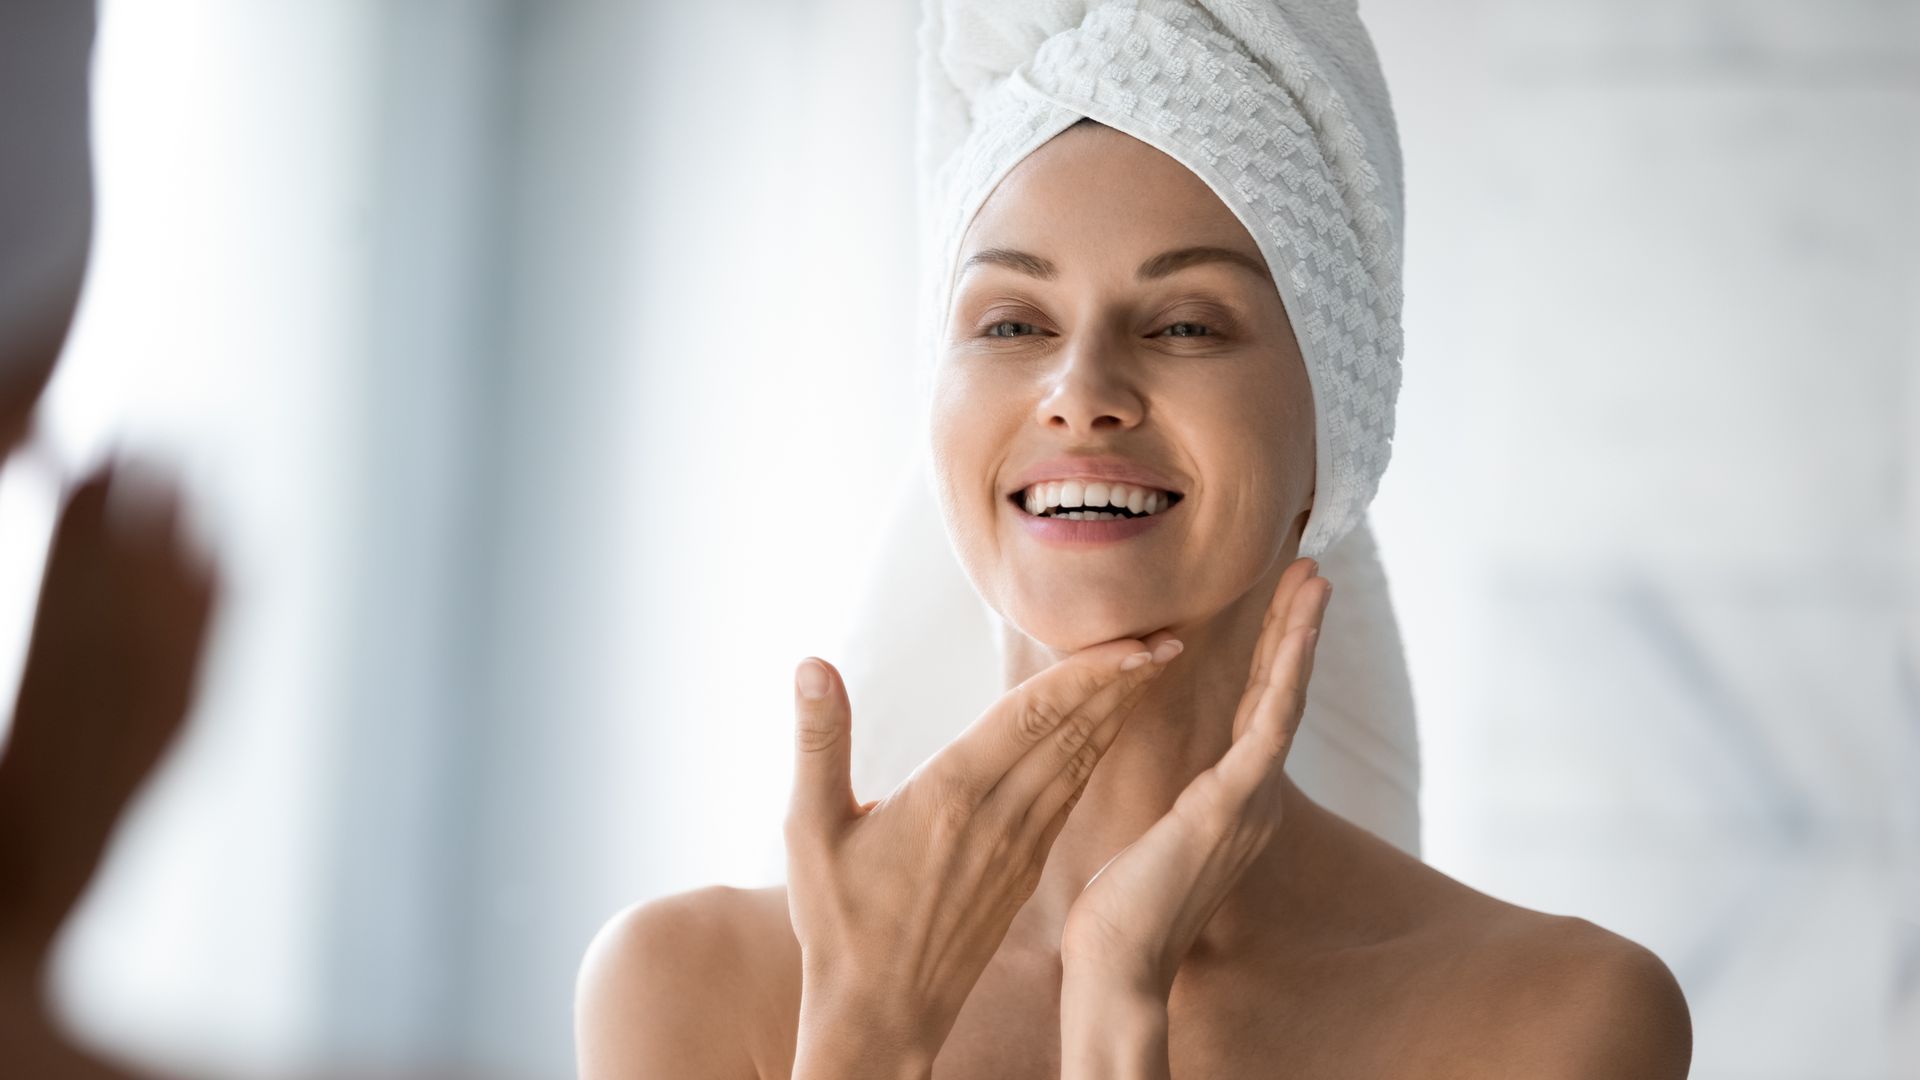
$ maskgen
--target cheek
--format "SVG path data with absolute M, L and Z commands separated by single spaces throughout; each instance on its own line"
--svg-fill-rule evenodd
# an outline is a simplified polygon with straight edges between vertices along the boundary
M 931 403 L 932 427 L 939 445 L 965 445 L 971 443 L 990 443 L 1012 437 L 1020 421 L 1029 414 L 1034 388 L 1024 377 L 1011 370 L 995 370 L 990 359 L 947 360 L 936 376 Z
M 1206 544 L 1235 564 L 1268 559 L 1311 493 L 1314 475 L 1314 438 L 1311 406 L 1301 410 L 1292 389 L 1277 374 L 1226 380 L 1207 387 L 1207 394 L 1190 398 L 1179 437 L 1187 446 L 1211 496 L 1198 501 L 1195 528 L 1203 532 Z
M 1009 388 L 984 375 L 948 366 L 939 373 L 934 384 L 929 421 L 932 458 L 943 512 L 956 542 L 967 542 L 969 533 L 991 526 L 993 503 L 1005 454 L 1016 433 L 1010 426 L 1018 411 Z

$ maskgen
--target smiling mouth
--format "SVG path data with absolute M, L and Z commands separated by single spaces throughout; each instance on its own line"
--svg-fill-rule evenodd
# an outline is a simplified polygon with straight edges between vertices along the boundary
M 1090 483 L 1069 480 L 1043 482 L 1009 494 L 1009 501 L 1021 512 L 1039 518 L 1073 520 L 1122 520 L 1149 517 L 1164 512 L 1185 498 L 1181 493 L 1141 487 L 1134 485 L 1096 482 Z

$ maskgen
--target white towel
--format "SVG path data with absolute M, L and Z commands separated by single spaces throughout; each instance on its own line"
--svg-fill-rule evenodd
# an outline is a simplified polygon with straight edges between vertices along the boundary
M 1370 38 L 1349 0 L 1110 0 L 927 0 L 920 40 L 920 166 L 923 274 L 921 387 L 927 390 L 965 228 L 1000 179 L 1030 152 L 1085 115 L 1149 143 L 1193 170 L 1239 218 L 1261 247 L 1297 333 L 1313 390 L 1318 453 L 1315 496 L 1299 553 L 1318 557 L 1340 594 L 1327 616 L 1305 717 L 1286 766 L 1291 777 L 1315 800 L 1415 855 L 1420 853 L 1418 742 L 1404 653 L 1366 512 L 1390 455 L 1400 377 L 1401 165 L 1391 105 Z M 888 541 L 850 645 L 847 672 L 856 715 L 855 762 L 857 789 L 870 798 L 895 784 L 1003 691 L 993 615 L 972 591 L 928 505 L 934 488 L 924 453 L 895 500 Z

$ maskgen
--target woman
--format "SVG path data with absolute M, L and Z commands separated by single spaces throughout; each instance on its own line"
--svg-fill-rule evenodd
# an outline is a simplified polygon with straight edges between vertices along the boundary
M 954 234 L 936 245 L 937 350 L 931 417 L 940 510 L 967 577 L 1006 626 L 1008 694 L 883 800 L 858 804 L 848 782 L 852 710 L 838 671 L 809 658 L 796 674 L 797 748 L 786 888 L 701 890 L 631 908 L 599 935 L 582 970 L 578 1027 L 584 1077 L 830 1077 L 1379 1076 L 1684 1077 L 1691 1032 L 1679 986 L 1654 954 L 1587 921 L 1517 908 L 1456 882 L 1306 797 L 1283 769 L 1314 665 L 1315 634 L 1333 594 L 1316 557 L 1352 529 L 1385 463 L 1362 444 L 1391 434 L 1343 379 L 1370 381 L 1389 406 L 1397 383 L 1397 249 L 1351 155 L 1364 151 L 1323 89 L 1297 81 L 1314 34 L 1277 37 L 1317 18 L 1354 18 L 1341 3 L 1251 26 L 1247 7 L 1223 1 L 1195 11 L 1164 3 L 965 9 L 971 32 L 1021 56 L 984 66 L 935 7 L 929 31 L 948 69 L 993 84 L 966 112 L 977 127 L 947 173 Z M 1303 123 L 1263 131 L 1314 137 L 1323 182 L 1245 153 L 1198 154 L 1196 123 L 1157 126 L 1140 113 L 1179 99 L 1243 117 L 1297 99 Z M 1321 193 L 1350 227 L 1344 263 L 1308 243 L 1312 206 L 1263 215 L 1258 185 L 1236 184 L 1215 161 Z M 1178 71 L 1161 100 L 1111 73 Z M 1325 280 L 1367 301 L 1336 325 Z M 1260 70 L 1275 76 L 1267 100 L 1240 97 Z M 1341 347 L 1338 324 L 1373 348 Z M 1205 80 L 1242 79 L 1215 96 Z

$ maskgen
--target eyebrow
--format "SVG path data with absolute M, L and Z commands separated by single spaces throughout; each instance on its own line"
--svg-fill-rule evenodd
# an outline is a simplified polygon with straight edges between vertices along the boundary
M 1136 277 L 1141 280 L 1156 280 L 1196 265 L 1219 262 L 1239 266 L 1250 271 L 1271 284 L 1273 280 L 1264 262 L 1232 249 L 1210 246 L 1194 246 L 1165 252 L 1147 259 L 1137 270 Z M 1047 259 L 1026 252 L 1004 248 L 988 248 L 974 254 L 962 265 L 962 273 L 977 265 L 997 265 L 1043 280 L 1055 280 L 1058 276 L 1058 268 Z

